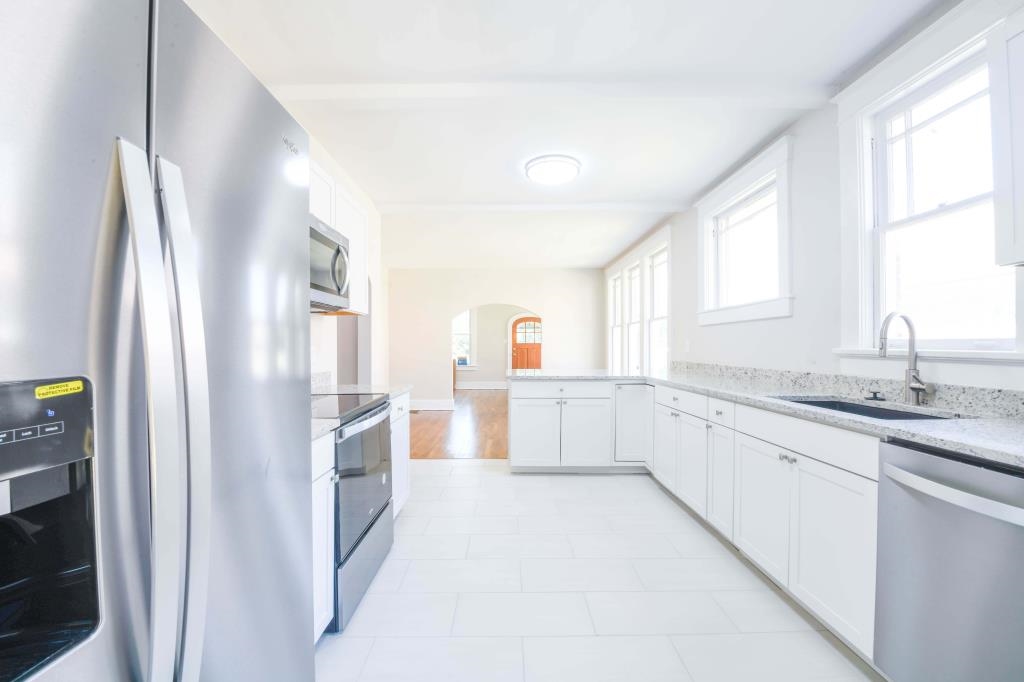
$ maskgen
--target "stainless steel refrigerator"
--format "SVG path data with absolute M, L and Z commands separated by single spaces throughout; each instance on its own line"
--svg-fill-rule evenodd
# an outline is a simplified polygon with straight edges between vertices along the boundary
M 19 623 L 34 595 L 6 604 L 9 585 L 0 585 L 0 679 L 67 680 L 313 680 L 309 426 L 308 189 L 302 180 L 309 149 L 306 133 L 181 0 L 53 0 L 0 3 L 0 376 L 0 440 L 5 419 L 20 427 L 19 399 L 40 415 L 69 414 L 91 413 L 75 475 L 53 477 L 53 486 L 86 491 L 83 513 L 96 554 L 82 566 L 93 578 L 97 620 L 34 662 L 5 660 L 5 642 L 26 636 Z M 0 526 L 18 531 L 3 546 L 0 567 L 40 532 L 25 502 L 45 486 L 27 484 L 50 471 L 36 454 L 70 440 L 68 432 L 0 446 Z

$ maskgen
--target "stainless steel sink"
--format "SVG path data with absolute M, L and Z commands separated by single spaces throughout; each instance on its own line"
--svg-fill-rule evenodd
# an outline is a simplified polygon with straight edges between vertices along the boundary
M 924 413 L 887 407 L 881 407 L 834 399 L 810 398 L 783 398 L 790 402 L 813 406 L 840 412 L 886 420 L 914 420 L 949 419 L 950 417 Z

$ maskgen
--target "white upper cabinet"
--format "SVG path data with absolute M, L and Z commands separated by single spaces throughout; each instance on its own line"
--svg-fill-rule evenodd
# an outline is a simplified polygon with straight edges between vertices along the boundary
M 1005 24 L 994 32 L 989 41 L 994 169 L 996 224 L 996 261 L 1002 265 L 1024 265 L 1024 11 L 1020 11 L 1008 18 Z
M 358 314 L 369 314 L 368 247 L 368 215 L 326 169 L 312 161 L 310 161 L 310 213 L 348 239 L 350 277 L 349 294 L 349 311 Z

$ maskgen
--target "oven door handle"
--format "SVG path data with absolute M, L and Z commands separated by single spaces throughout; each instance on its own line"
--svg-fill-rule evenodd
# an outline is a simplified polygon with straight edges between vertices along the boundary
M 884 463 L 883 470 L 886 476 L 901 485 L 952 505 L 998 520 L 1024 528 L 1024 509 L 987 498 L 939 483 L 912 473 L 888 463 Z
M 368 430 L 378 425 L 388 419 L 390 415 L 390 403 L 389 403 L 371 413 L 364 418 L 350 425 L 339 428 L 336 432 L 336 443 L 339 443 L 353 436 Z

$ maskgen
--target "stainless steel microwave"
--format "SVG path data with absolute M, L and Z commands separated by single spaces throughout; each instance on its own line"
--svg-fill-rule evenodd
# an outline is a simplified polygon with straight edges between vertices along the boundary
M 348 240 L 341 234 L 311 216 L 309 232 L 310 238 L 310 303 L 311 311 L 320 312 L 331 312 L 349 309 L 350 261 Z

